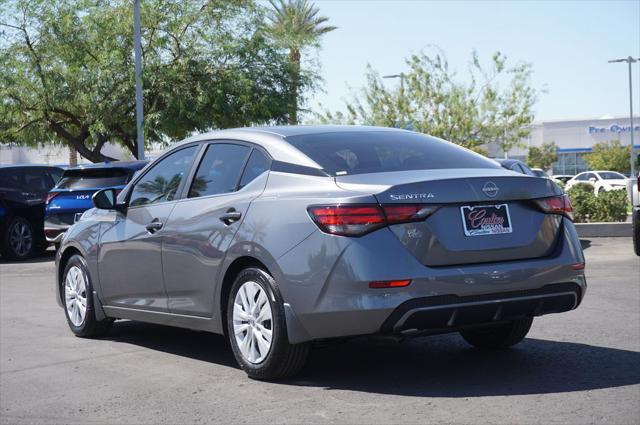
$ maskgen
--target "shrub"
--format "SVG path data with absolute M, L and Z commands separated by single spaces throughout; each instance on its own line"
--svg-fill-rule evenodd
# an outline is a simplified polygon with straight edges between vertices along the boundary
M 627 214 L 627 197 L 625 191 L 619 191 L 602 192 L 600 195 L 596 196 L 591 185 L 582 183 L 574 186 L 567 191 L 573 206 L 574 221 L 578 223 L 587 222 L 602 222 L 625 221 Z

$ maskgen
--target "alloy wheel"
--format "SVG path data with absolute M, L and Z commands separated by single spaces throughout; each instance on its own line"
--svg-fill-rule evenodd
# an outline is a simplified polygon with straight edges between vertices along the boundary
M 28 223 L 23 221 L 16 221 L 10 230 L 9 241 L 12 250 L 16 256 L 21 257 L 25 256 L 31 251 L 33 243 L 33 237 L 32 232 Z
M 271 304 L 265 290 L 254 281 L 247 281 L 239 288 L 236 294 L 233 307 L 233 328 L 237 345 L 244 359 L 249 362 L 255 364 L 261 363 L 267 356 L 271 348 L 273 337 L 273 325 Z
M 65 299 L 66 307 L 69 319 L 73 325 L 78 327 L 81 326 L 84 321 L 86 315 L 87 301 L 87 286 L 85 276 L 82 270 L 78 266 L 74 266 L 69 269 L 65 279 Z

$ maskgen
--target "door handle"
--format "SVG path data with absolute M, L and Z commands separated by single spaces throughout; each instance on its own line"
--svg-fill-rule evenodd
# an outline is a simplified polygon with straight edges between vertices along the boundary
M 230 208 L 227 212 L 220 216 L 220 220 L 226 224 L 227 225 L 229 225 L 237 221 L 241 218 L 242 214 L 240 211 L 236 211 L 234 208 Z
M 147 231 L 150 233 L 154 233 L 158 231 L 163 228 L 163 223 L 157 219 L 155 219 L 149 223 L 145 226 Z

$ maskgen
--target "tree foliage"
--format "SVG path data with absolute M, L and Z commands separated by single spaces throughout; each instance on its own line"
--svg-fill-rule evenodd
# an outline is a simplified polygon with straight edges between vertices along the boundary
M 49 143 L 68 144 L 89 160 L 100 161 L 107 159 L 100 151 L 105 142 L 115 142 L 136 153 L 135 87 L 133 57 L 133 9 L 130 0 L 11 0 L 0 3 L 0 28 L 2 32 L 0 47 L 0 141 L 30 145 Z M 194 131 L 286 121 L 290 99 L 289 59 L 265 33 L 265 10 L 248 0 L 144 0 L 141 5 L 143 63 L 144 123 L 146 144 L 181 139 Z M 297 82 L 303 91 L 310 88 L 308 79 Z
M 317 116 L 322 123 L 353 123 L 408 128 L 442 138 L 475 150 L 491 142 L 495 143 L 506 153 L 531 132 L 527 127 L 534 118 L 533 107 L 537 98 L 536 90 L 530 86 L 531 68 L 529 64 L 508 65 L 506 57 L 498 52 L 493 55 L 488 69 L 482 66 L 476 52 L 473 52 L 469 67 L 469 80 L 459 78 L 450 69 L 444 54 L 438 53 L 431 55 L 424 53 L 412 55 L 405 61 L 409 70 L 401 75 L 401 84 L 389 89 L 378 72 L 369 67 L 366 76 L 367 85 L 346 102 L 346 112 L 325 112 Z
M 630 145 L 623 146 L 619 140 L 613 140 L 613 141 L 598 143 L 593 146 L 592 152 L 584 155 L 583 158 L 591 170 L 610 170 L 628 174 L 630 171 Z M 636 164 L 637 167 L 637 159 Z
M 558 160 L 557 148 L 558 148 L 554 141 L 549 143 L 544 143 L 539 147 L 534 146 L 529 148 L 526 161 L 529 167 L 547 170 L 551 168 L 552 164 Z
M 277 43 L 288 50 L 291 75 L 290 89 L 291 101 L 288 120 L 290 124 L 294 125 L 298 123 L 298 110 L 301 103 L 299 85 L 302 78 L 301 59 L 302 50 L 307 47 L 317 47 L 321 36 L 338 28 L 334 26 L 326 25 L 328 18 L 323 16 L 318 16 L 319 9 L 307 0 L 281 0 L 277 1 L 269 0 L 273 9 L 268 16 L 269 23 L 268 32 Z

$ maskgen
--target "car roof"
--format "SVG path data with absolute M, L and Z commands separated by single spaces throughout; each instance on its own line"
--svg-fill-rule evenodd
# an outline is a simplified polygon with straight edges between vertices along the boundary
M 294 126 L 269 126 L 238 128 L 215 131 L 195 135 L 171 147 L 172 149 L 183 144 L 200 141 L 229 140 L 240 140 L 257 144 L 265 148 L 275 160 L 321 169 L 321 166 L 285 140 L 289 137 L 316 134 L 339 133 L 386 132 L 400 132 L 407 133 L 407 130 L 383 127 L 346 125 L 298 125 Z
M 32 168 L 53 169 L 58 169 L 63 170 L 64 168 L 60 166 L 53 165 L 31 164 L 11 164 L 9 165 L 0 165 L 0 168 L 5 169 L 14 168 Z
M 114 168 L 134 170 L 138 170 L 143 168 L 150 161 L 142 160 L 138 160 L 134 161 L 118 161 L 99 163 L 86 164 L 82 164 L 69 168 L 65 171 L 74 171 L 86 169 L 97 169 Z

